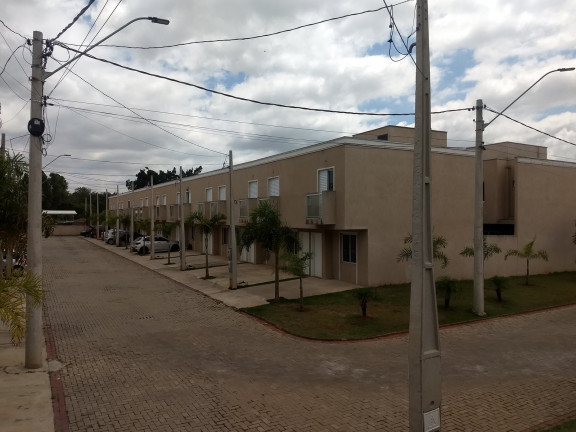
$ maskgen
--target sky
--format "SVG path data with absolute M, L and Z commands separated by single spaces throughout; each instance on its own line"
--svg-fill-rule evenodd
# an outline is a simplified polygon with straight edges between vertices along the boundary
M 45 69 L 50 72 L 76 55 L 70 49 L 93 45 L 136 17 L 158 17 L 171 20 L 168 26 L 141 20 L 132 24 L 89 52 L 100 60 L 86 56 L 45 80 L 44 93 L 47 97 L 44 172 L 57 172 L 68 180 L 70 193 L 80 186 L 96 191 L 126 191 L 125 183 L 141 169 L 165 170 L 202 167 L 204 172 L 224 167 L 230 149 L 237 164 L 387 125 L 414 125 L 415 49 L 409 57 L 405 48 L 415 42 L 415 1 L 351 0 L 97 0 L 68 28 L 89 0 L 3 0 L 0 15 L 0 119 L 8 150 L 27 154 L 29 141 L 31 49 L 26 43 L 35 30 L 43 33 L 44 40 L 57 38 Z M 574 0 L 556 0 L 552 3 L 532 0 L 429 0 L 429 14 L 432 111 L 463 110 L 432 115 L 432 129 L 447 131 L 449 147 L 473 147 L 475 138 L 475 111 L 468 111 L 480 98 L 491 110 L 501 111 L 548 71 L 576 66 L 576 34 L 573 28 L 576 6 Z M 485 129 L 484 143 L 515 141 L 548 147 L 548 158 L 576 163 L 576 71 L 549 74 L 506 111 L 511 120 L 502 116 Z M 261 102 L 326 110 L 409 115 L 368 116 L 292 109 L 244 101 L 203 90 L 198 87 Z M 485 122 L 496 115 L 484 110 Z

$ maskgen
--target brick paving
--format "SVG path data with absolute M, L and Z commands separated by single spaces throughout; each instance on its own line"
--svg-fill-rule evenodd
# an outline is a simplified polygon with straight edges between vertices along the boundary
M 58 357 L 65 366 L 60 372 L 70 431 L 406 431 L 408 427 L 407 336 L 351 343 L 328 343 L 308 341 L 287 336 L 185 286 L 168 279 L 80 238 L 52 237 L 44 241 L 44 275 L 47 294 L 46 310 Z M 443 431 L 524 431 L 543 423 L 576 415 L 576 306 L 441 330 L 443 365 Z M 189 285 L 206 283 L 191 277 Z

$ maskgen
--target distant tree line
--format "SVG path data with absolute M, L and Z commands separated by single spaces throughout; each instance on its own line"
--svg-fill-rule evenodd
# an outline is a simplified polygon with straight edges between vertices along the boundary
M 142 169 L 136 174 L 136 180 L 126 180 L 126 188 L 130 191 L 148 187 L 153 178 L 153 185 L 179 180 L 179 173 L 174 166 L 173 170 L 161 171 L 157 172 L 146 167 Z M 197 175 L 202 172 L 202 166 L 198 166 L 197 168 L 192 168 L 187 170 L 183 170 L 183 178 Z

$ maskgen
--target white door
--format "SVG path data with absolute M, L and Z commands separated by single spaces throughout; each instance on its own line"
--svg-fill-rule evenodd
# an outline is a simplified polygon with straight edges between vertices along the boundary
M 243 248 L 241 253 L 240 260 L 244 262 L 253 263 L 254 263 L 254 255 L 255 245 L 252 245 L 248 251 L 246 248 Z
M 308 273 L 311 276 L 322 278 L 322 233 L 314 232 L 299 232 L 299 238 L 303 253 L 310 252 L 312 253 L 312 259 L 311 259 Z

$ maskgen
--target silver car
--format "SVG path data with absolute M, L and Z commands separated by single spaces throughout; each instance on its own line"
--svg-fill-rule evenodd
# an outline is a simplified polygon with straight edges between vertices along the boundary
M 179 251 L 179 241 L 172 241 L 164 237 L 160 236 L 154 236 L 154 246 L 155 252 L 175 252 Z M 137 239 L 133 241 L 131 246 L 131 250 L 138 253 L 142 255 L 149 253 L 151 247 L 150 236 L 145 236 Z

